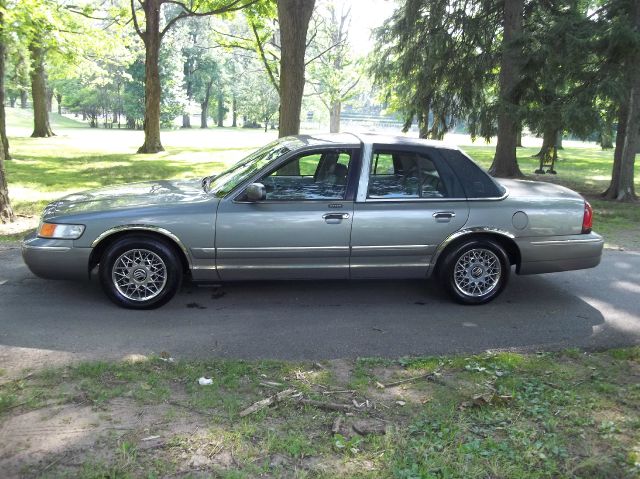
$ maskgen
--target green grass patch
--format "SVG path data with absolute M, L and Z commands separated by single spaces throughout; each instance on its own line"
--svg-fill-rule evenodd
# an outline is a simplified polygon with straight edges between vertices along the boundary
M 215 477 L 277 476 L 297 470 L 293 477 L 504 478 L 583 477 L 610 478 L 634 478 L 640 474 L 640 421 L 637 414 L 640 407 L 640 347 L 593 353 L 575 349 L 554 353 L 520 354 L 505 352 L 460 356 L 342 361 L 338 372 L 333 363 L 320 366 L 302 362 L 216 360 L 167 362 L 155 357 L 133 362 L 90 362 L 43 371 L 0 385 L 0 423 L 27 417 L 30 412 L 44 411 L 37 426 L 47 428 L 50 422 L 83 408 L 119 427 L 117 435 L 102 430 L 92 447 L 49 458 L 48 477 L 159 477 L 205 471 Z M 286 400 L 244 417 L 238 415 L 240 410 L 287 387 L 323 403 L 353 405 L 350 414 Z M 420 371 L 439 371 L 434 380 L 415 379 Z M 381 389 L 379 385 L 405 377 L 415 380 Z M 196 379 L 207 374 L 214 380 L 213 386 L 199 386 Z M 26 464 L 21 471 L 37 476 L 41 466 Z M 362 423 L 379 425 L 378 432 L 362 432 Z M 159 447 L 148 447 L 149 441 L 161 441 Z M 131 423 L 120 423 L 127 417 L 139 418 Z M 339 392 L 355 386 L 355 393 Z M 11 449 L 3 456 L 11 458 Z

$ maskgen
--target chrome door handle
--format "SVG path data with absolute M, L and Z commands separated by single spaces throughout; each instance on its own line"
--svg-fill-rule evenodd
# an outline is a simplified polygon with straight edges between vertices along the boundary
M 348 219 L 350 214 L 346 213 L 327 213 L 322 216 L 324 220 L 337 220 Z
M 456 216 L 454 212 L 448 211 L 439 211 L 441 212 L 436 212 L 432 215 L 436 221 L 441 222 L 447 222 L 449 221 Z

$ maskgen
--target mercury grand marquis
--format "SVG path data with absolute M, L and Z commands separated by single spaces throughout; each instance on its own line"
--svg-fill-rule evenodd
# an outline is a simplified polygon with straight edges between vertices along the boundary
M 493 179 L 458 148 L 424 140 L 373 135 L 336 134 L 287 137 L 270 143 L 218 175 L 187 181 L 153 181 L 103 188 L 69 195 L 46 206 L 37 232 L 25 238 L 22 247 L 23 259 L 36 276 L 55 279 L 88 279 L 95 268 L 106 295 L 119 306 L 135 309 L 153 309 L 166 303 L 176 294 L 185 275 L 195 282 L 220 282 L 250 280 L 436 278 L 455 300 L 464 304 L 483 304 L 502 293 L 512 268 L 521 275 L 591 268 L 600 263 L 604 240 L 592 231 L 592 208 L 580 195 L 564 187 L 541 182 Z

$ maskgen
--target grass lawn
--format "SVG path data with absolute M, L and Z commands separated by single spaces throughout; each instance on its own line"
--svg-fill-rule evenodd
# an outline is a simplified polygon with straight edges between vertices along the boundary
M 398 360 L 363 359 L 327 361 L 322 363 L 261 361 L 214 360 L 169 362 L 157 357 L 121 362 L 92 362 L 38 372 L 0 385 L 0 432 L 6 434 L 0 444 L 0 462 L 9 476 L 103 478 L 152 477 L 322 477 L 467 478 L 637 478 L 640 472 L 640 347 L 595 353 L 572 350 L 550 354 L 487 353 L 475 356 L 405 358 Z M 241 411 L 258 401 L 291 388 L 289 398 L 242 418 Z M 213 385 L 200 386 L 196 380 L 203 375 L 212 377 Z
M 19 240 L 29 228 L 34 228 L 38 217 L 46 203 L 71 192 L 119 183 L 158 179 L 200 177 L 218 171 L 276 137 L 276 132 L 226 128 L 163 131 L 162 141 L 167 151 L 152 155 L 138 155 L 134 153 L 144 138 L 141 131 L 91 129 L 82 123 L 52 113 L 52 126 L 58 136 L 46 139 L 31 139 L 31 111 L 7 108 L 7 123 L 13 160 L 6 163 L 10 194 L 15 210 L 21 217 L 17 225 L 0 227 L 0 240 Z M 569 146 L 559 153 L 558 175 L 532 175 L 538 164 L 532 157 L 537 148 L 518 149 L 519 162 L 523 171 L 532 178 L 558 182 L 579 191 L 591 201 L 595 209 L 595 230 L 605 235 L 608 245 L 640 249 L 640 207 L 599 200 L 596 195 L 607 187 L 613 152 L 568 141 Z M 465 143 L 461 146 L 483 166 L 489 167 L 494 151 L 494 146 L 467 145 L 468 138 L 453 135 L 450 140 Z M 640 190 L 640 161 L 636 167 L 637 186 Z

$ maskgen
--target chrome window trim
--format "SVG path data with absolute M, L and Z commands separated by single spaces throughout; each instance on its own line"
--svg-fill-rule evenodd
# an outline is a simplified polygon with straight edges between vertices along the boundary
M 367 198 L 364 203 L 393 203 L 397 202 L 401 203 L 414 202 L 420 203 L 425 202 L 465 202 L 468 200 L 465 198 L 428 198 L 410 197 L 405 198 Z
M 421 198 L 417 197 L 397 198 L 366 198 L 365 202 L 369 203 L 382 202 L 440 202 L 453 202 L 472 201 L 476 202 L 483 201 L 500 201 L 506 199 L 508 196 L 508 190 L 503 196 L 499 197 L 477 198 Z
M 318 199 L 314 200 L 277 200 L 249 201 L 239 201 L 233 200 L 232 202 L 235 204 L 277 204 L 310 203 L 339 203 L 349 205 L 354 202 L 352 200 L 338 199 Z M 340 209 L 335 207 L 330 207 L 333 209 Z
M 121 225 L 107 230 L 102 233 L 91 243 L 91 247 L 94 248 L 104 239 L 116 233 L 127 231 L 149 231 L 157 233 L 167 237 L 176 243 L 185 255 L 190 269 L 194 269 L 192 258 L 190 252 L 179 238 L 171 232 L 163 228 L 147 225 L 129 224 L 131 225 Z

